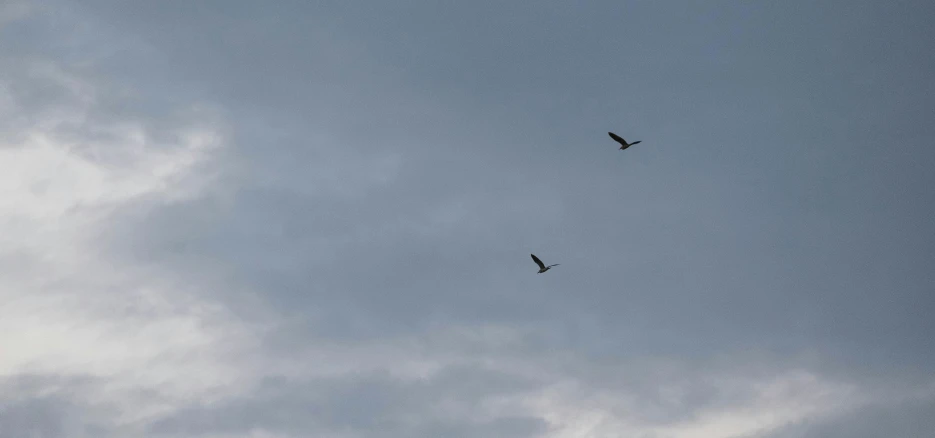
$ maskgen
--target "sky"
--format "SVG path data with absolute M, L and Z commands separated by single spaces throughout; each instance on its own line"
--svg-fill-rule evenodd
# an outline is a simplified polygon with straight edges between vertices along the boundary
M 400 0 L 393 2 L 183 0 L 1 0 L 0 5 L 0 438 L 440 437 L 587 438 L 935 438 L 935 171 L 934 3 L 925 0 L 740 2 L 650 1 L 517 2 Z M 608 130 L 642 143 L 621 152 Z M 539 276 L 529 253 L 559 266 Z

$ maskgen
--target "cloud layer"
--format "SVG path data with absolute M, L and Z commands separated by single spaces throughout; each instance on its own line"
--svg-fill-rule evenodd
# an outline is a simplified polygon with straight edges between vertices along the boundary
M 831 5 L 747 7 L 590 4 L 577 9 L 549 1 L 534 10 L 496 4 L 443 7 L 416 1 L 389 7 L 204 2 L 184 5 L 88 0 L 77 2 L 6 2 L 0 13 L 0 437 L 514 437 L 773 438 L 827 436 L 929 437 L 935 386 L 930 262 L 935 244 L 927 213 L 934 204 L 927 118 L 935 101 L 909 88 L 926 86 L 931 63 L 917 44 L 891 54 L 886 43 L 924 40 L 933 8 L 913 1 L 890 9 L 865 1 L 843 16 Z M 610 129 L 645 143 L 619 154 L 604 135 Z M 529 252 L 561 267 L 537 276 Z M 880 150 L 886 136 L 902 148 Z

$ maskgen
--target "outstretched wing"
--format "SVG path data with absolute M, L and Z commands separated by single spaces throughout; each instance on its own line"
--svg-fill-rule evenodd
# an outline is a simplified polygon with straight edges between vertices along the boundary
M 612 132 L 608 132 L 609 136 L 614 140 L 622 145 L 626 146 L 627 144 L 625 140 L 621 137 L 617 135 Z
M 549 265 L 549 267 L 559 266 L 561 264 L 552 264 L 554 265 Z
M 533 254 L 531 254 L 531 256 L 534 261 L 540 268 L 540 269 L 544 269 L 545 267 L 542 261 Z

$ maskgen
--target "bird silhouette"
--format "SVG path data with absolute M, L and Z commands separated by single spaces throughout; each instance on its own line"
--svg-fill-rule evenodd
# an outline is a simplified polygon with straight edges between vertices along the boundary
M 633 145 L 641 143 L 641 141 L 636 141 L 632 143 L 628 143 L 621 137 L 617 135 L 612 132 L 608 132 L 609 135 L 612 139 L 621 144 L 620 150 L 624 150 Z
M 531 256 L 534 261 L 539 267 L 540 268 L 538 272 L 540 274 L 545 272 L 549 270 L 550 268 L 554 266 L 558 266 L 560 264 L 555 264 L 547 266 L 537 257 L 533 254 L 531 254 Z

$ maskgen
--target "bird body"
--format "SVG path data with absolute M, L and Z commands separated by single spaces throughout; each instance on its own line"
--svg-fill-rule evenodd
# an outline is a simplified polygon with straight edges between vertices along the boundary
M 632 143 L 627 143 L 627 141 L 621 137 L 617 135 L 612 132 L 608 132 L 609 135 L 612 139 L 621 144 L 620 150 L 624 150 L 633 145 L 641 143 L 641 141 L 636 141 Z
M 538 272 L 536 272 L 540 274 L 543 273 L 547 271 L 552 267 L 554 266 L 558 266 L 560 264 L 555 264 L 546 266 L 540 259 L 533 254 L 531 254 L 531 256 L 534 261 L 539 267 L 540 268 Z

